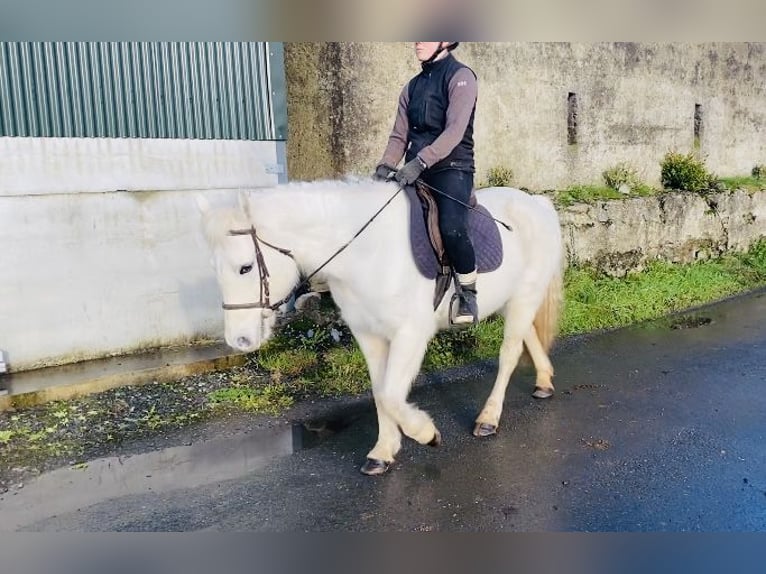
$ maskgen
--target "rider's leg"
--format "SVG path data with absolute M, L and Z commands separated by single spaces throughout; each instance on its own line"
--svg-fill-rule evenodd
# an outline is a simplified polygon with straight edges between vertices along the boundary
M 460 298 L 457 312 L 453 320 L 457 324 L 471 324 L 479 318 L 476 302 L 476 282 L 477 276 L 475 254 L 468 232 L 468 211 L 466 207 L 432 190 L 439 209 L 440 229 L 446 253 L 456 273 L 463 292 Z M 473 173 L 461 170 L 449 169 L 430 174 L 425 179 L 428 184 L 455 199 L 465 204 L 469 202 L 473 186 Z

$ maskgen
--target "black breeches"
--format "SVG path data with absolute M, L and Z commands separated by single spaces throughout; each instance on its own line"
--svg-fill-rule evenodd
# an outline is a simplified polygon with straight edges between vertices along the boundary
M 453 267 L 457 273 L 464 274 L 474 271 L 476 265 L 474 249 L 467 231 L 468 217 L 468 209 L 462 205 L 434 191 L 430 190 L 438 206 L 440 229 L 446 253 Z M 473 173 L 452 169 L 448 169 L 432 173 L 426 172 L 422 178 L 427 184 L 464 203 L 468 204 L 473 186 Z

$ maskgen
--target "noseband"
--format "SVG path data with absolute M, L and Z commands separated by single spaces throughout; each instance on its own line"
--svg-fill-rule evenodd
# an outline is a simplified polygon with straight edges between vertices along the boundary
M 252 239 L 255 251 L 255 259 L 258 267 L 260 292 L 259 301 L 252 303 L 232 304 L 222 303 L 223 310 L 265 309 L 276 310 L 293 296 L 297 288 L 292 289 L 287 296 L 272 304 L 270 302 L 269 272 L 264 259 L 261 247 L 261 243 L 294 260 L 294 257 L 290 251 L 273 245 L 258 237 L 254 226 L 248 229 L 234 230 L 229 231 L 229 236 L 249 235 Z

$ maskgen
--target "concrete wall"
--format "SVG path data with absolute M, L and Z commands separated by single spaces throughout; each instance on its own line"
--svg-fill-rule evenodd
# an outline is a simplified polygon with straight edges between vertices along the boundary
M 660 161 L 668 150 L 694 151 L 694 104 L 701 104 L 703 119 L 699 150 L 711 170 L 722 176 L 748 174 L 756 163 L 766 163 L 766 43 L 652 44 L 626 43 L 577 44 L 573 43 L 463 43 L 455 54 L 477 72 L 480 80 L 475 133 L 478 171 L 481 178 L 491 166 L 509 167 L 516 173 L 515 185 L 535 189 L 562 188 L 574 183 L 601 183 L 601 172 L 621 161 L 633 162 L 648 183 L 659 184 Z M 288 152 L 291 178 L 309 179 L 352 172 L 368 173 L 383 152 L 393 119 L 401 86 L 418 71 L 411 43 L 364 43 L 286 44 L 289 134 Z M 567 144 L 568 93 L 578 95 L 578 145 Z
M 285 143 L 247 141 L 0 138 L 0 345 L 10 369 L 14 371 L 211 338 L 220 338 L 223 326 L 220 299 L 192 192 L 201 191 L 215 203 L 236 202 L 236 188 L 275 184 L 285 179 Z

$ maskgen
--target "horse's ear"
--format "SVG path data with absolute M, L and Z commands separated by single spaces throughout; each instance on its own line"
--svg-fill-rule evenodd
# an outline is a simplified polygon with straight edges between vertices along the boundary
M 249 196 L 246 191 L 240 190 L 238 194 L 238 202 L 240 207 L 243 211 L 248 219 L 250 219 Z
M 207 198 L 203 195 L 198 192 L 194 194 L 196 203 L 201 213 L 204 214 L 209 211 L 211 207 L 209 202 Z

